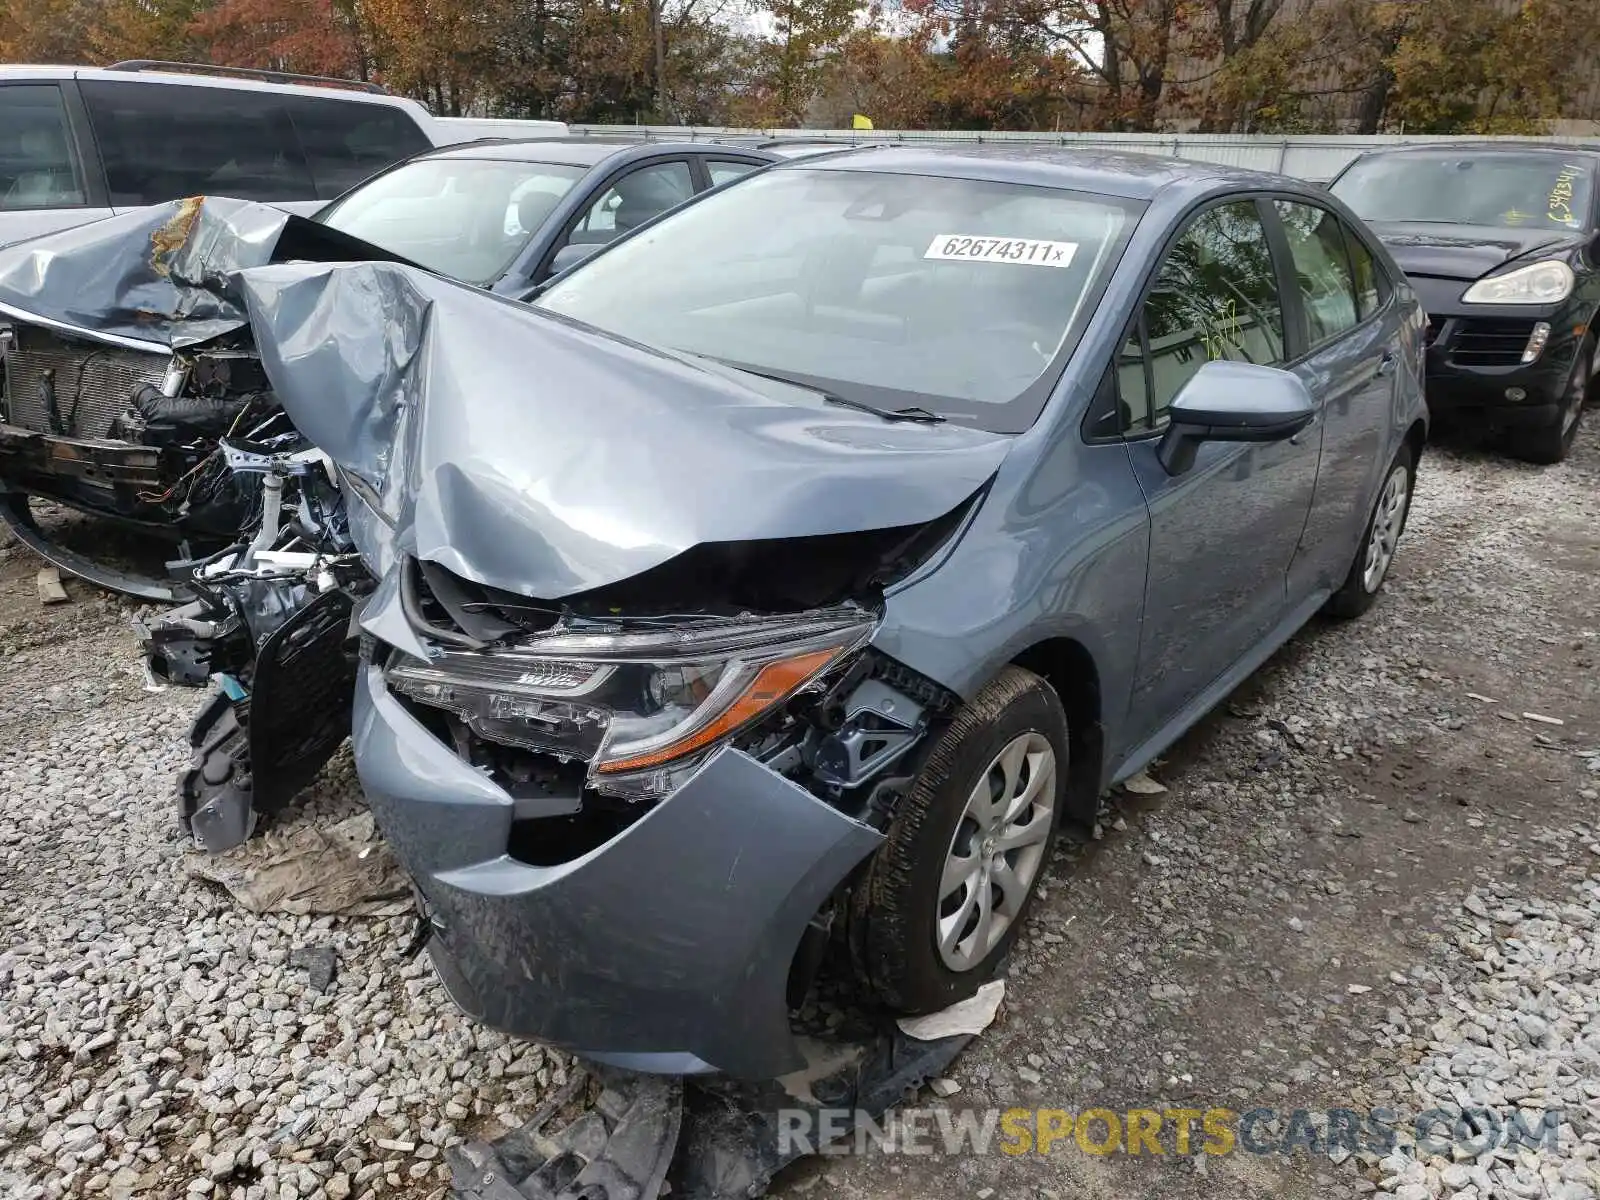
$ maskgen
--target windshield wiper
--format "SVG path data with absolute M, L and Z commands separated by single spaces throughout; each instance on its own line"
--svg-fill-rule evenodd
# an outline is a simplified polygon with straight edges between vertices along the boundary
M 821 392 L 825 402 L 854 409 L 875 415 L 889 421 L 905 421 L 930 424 L 943 423 L 947 420 L 945 416 L 918 406 L 911 406 L 895 409 L 884 409 L 855 400 L 846 398 L 827 392 Z
M 904 421 L 930 424 L 943 423 L 948 419 L 940 414 L 918 406 L 912 406 L 895 409 L 883 409 L 858 400 L 846 398 L 819 386 L 804 382 L 775 372 L 771 372 L 720 359 L 715 359 L 723 364 L 743 373 L 812 391 L 828 403 L 868 413 L 889 421 Z

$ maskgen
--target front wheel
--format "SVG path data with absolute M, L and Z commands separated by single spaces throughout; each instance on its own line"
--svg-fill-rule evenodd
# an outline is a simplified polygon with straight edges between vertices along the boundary
M 885 1005 L 901 1013 L 932 1013 L 967 997 L 992 978 L 1018 934 L 1053 845 L 1063 805 L 1068 769 L 1067 721 L 1056 691 L 1039 676 L 1015 666 L 1006 668 L 956 715 L 934 746 L 899 809 L 855 896 L 851 922 L 856 962 L 866 985 Z
M 1414 483 L 1414 459 L 1410 446 L 1403 446 L 1389 468 L 1346 579 L 1338 591 L 1329 599 L 1324 610 L 1328 615 L 1343 619 L 1355 618 L 1369 610 L 1375 602 L 1391 567 L 1408 516 Z
M 1531 463 L 1551 465 L 1564 461 L 1574 445 L 1582 419 L 1595 369 L 1595 341 L 1591 335 L 1580 346 L 1564 392 L 1560 401 L 1557 419 L 1551 424 L 1521 432 L 1512 439 L 1510 449 L 1515 456 Z

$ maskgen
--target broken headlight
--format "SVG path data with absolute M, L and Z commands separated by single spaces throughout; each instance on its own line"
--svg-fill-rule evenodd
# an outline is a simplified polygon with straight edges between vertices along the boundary
M 876 619 L 852 606 L 789 617 L 677 625 L 640 632 L 600 633 L 560 630 L 515 647 L 485 651 L 445 650 L 426 661 L 399 653 L 387 668 L 389 687 L 414 701 L 452 712 L 485 740 L 590 763 L 590 782 L 606 790 L 638 797 L 662 794 L 707 752 L 770 712 L 867 641 Z

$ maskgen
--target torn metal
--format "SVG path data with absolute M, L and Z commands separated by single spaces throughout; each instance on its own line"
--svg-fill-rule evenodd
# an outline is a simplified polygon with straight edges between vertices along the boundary
M 264 204 L 198 197 L 112 217 L 0 250 L 0 517 L 33 549 L 61 568 L 115 590 L 155 600 L 170 599 L 180 590 L 169 580 L 143 577 L 59 545 L 35 520 L 31 501 L 41 498 L 165 538 L 182 554 L 214 552 L 256 522 L 261 508 L 256 480 L 229 470 L 217 451 L 223 436 L 268 442 L 290 432 L 257 358 L 237 280 L 240 270 L 290 260 L 345 261 L 388 257 L 382 250 Z
M 475 583 L 523 597 L 557 600 L 642 576 L 699 547 L 708 567 L 733 577 L 741 568 L 718 546 L 785 556 L 793 575 L 798 539 L 841 537 L 889 554 L 893 532 L 908 536 L 960 508 L 995 472 L 1012 439 L 955 424 L 909 427 L 812 399 L 775 399 L 729 377 L 411 267 L 369 264 L 273 266 L 242 274 L 239 283 L 274 391 L 299 430 L 360 481 L 416 558 Z

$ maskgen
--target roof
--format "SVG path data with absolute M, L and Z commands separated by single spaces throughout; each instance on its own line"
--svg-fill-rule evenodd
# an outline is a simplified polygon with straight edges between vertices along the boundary
M 223 74 L 206 74 L 199 71 L 122 70 L 65 65 L 38 65 L 0 64 L 0 81 L 52 82 L 68 79 L 125 83 L 141 83 L 287 94 L 404 108 L 431 120 L 426 109 L 415 100 L 391 94 L 362 90 L 361 85 L 352 82 L 348 89 L 329 84 L 299 84 L 265 81 Z
M 776 156 L 747 147 L 725 146 L 710 142 L 673 142 L 645 141 L 635 138 L 611 138 L 584 136 L 567 138 L 530 138 L 511 140 L 484 140 L 438 148 L 421 154 L 418 158 L 452 158 L 569 165 L 591 167 L 615 157 L 635 151 L 652 155 L 684 151 L 703 153 L 720 149 L 770 159 Z
M 1392 146 L 1375 147 L 1361 152 L 1360 158 L 1399 155 L 1417 155 L 1438 154 L 1486 156 L 1498 154 L 1526 155 L 1530 153 L 1543 153 L 1553 157 L 1578 155 L 1593 159 L 1600 158 L 1600 143 L 1553 143 L 1549 141 L 1496 139 L 1492 141 L 1465 141 L 1429 142 Z
M 1166 158 L 1123 151 L 1009 143 L 953 146 L 863 146 L 851 151 L 814 159 L 803 159 L 782 168 L 880 172 L 970 179 L 1050 187 L 1148 201 L 1167 188 L 1181 186 L 1199 190 L 1222 186 L 1309 190 L 1309 185 L 1283 176 L 1188 160 Z

